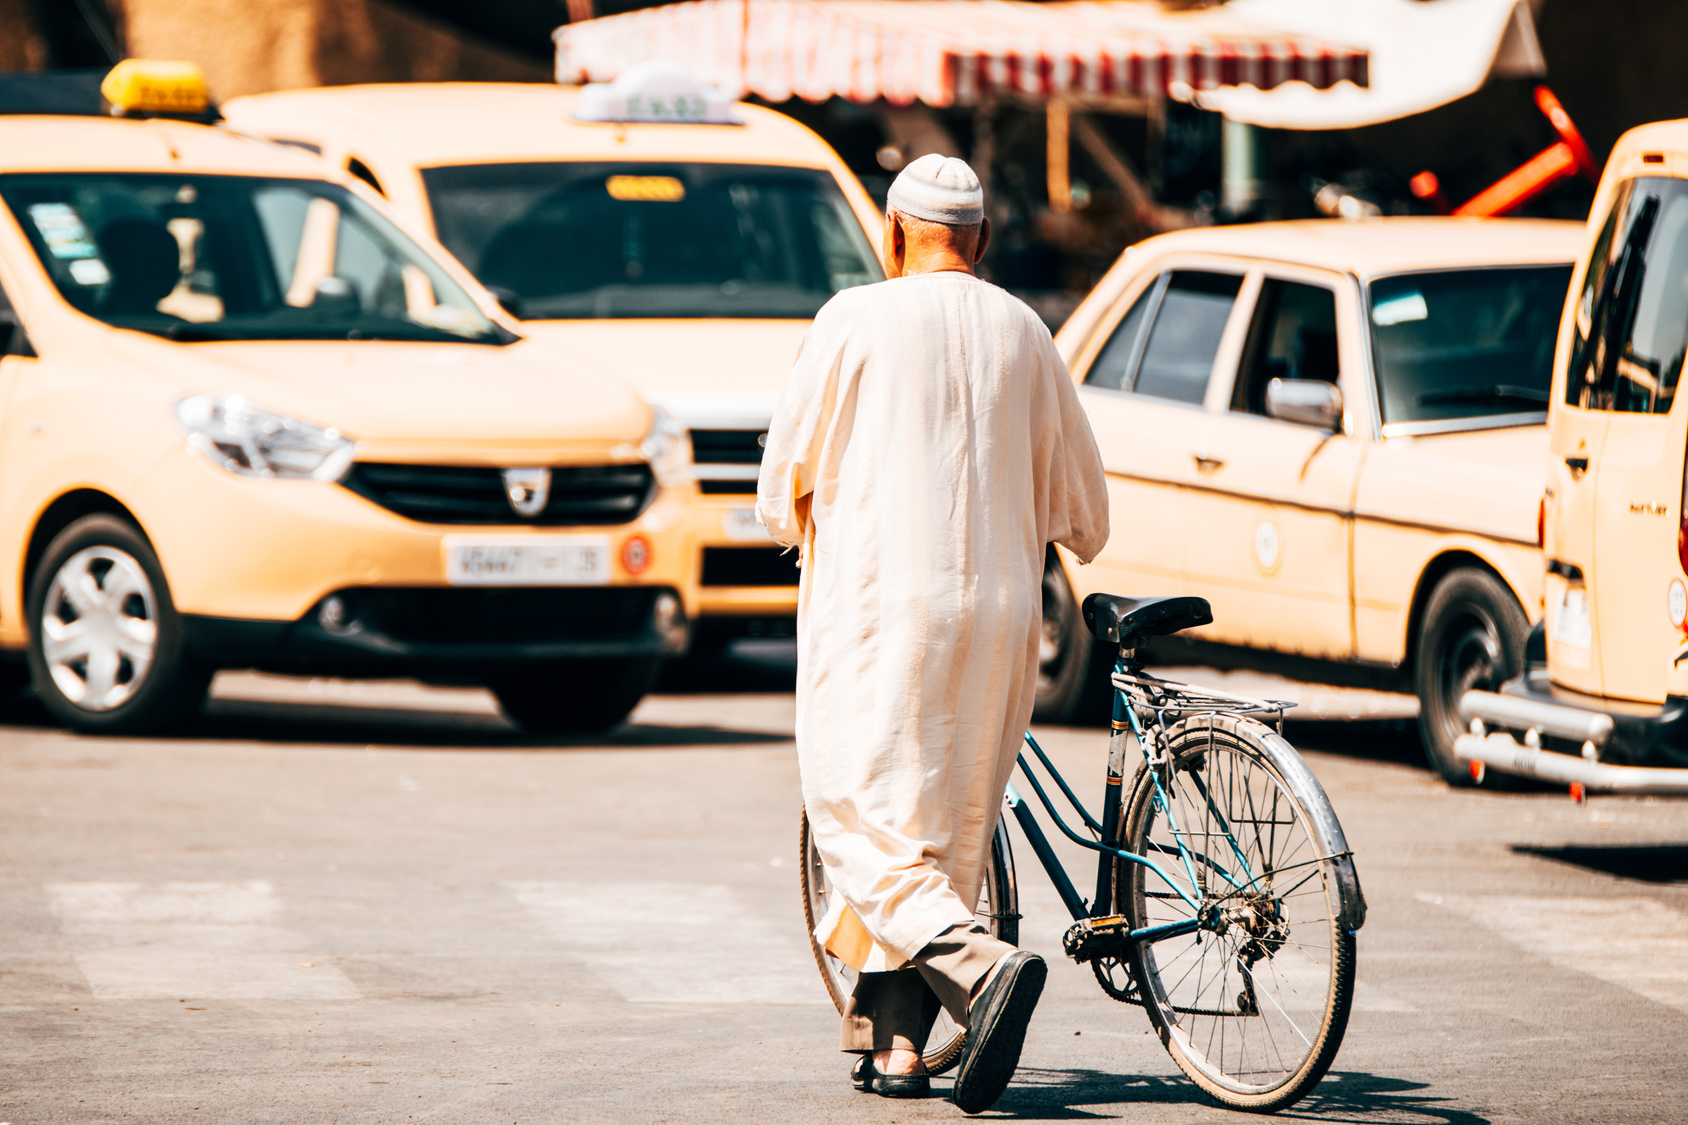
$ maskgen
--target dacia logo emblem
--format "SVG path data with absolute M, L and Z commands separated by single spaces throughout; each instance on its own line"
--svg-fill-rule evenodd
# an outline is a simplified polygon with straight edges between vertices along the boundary
M 513 510 L 517 515 L 530 518 L 538 515 L 547 507 L 551 480 L 551 470 L 547 468 L 507 468 L 502 471 L 502 478 L 508 500 Z

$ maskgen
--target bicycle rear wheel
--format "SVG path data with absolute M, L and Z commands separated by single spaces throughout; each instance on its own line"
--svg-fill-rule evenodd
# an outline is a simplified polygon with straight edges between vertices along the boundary
M 814 845 L 805 811 L 801 818 L 799 846 L 804 912 L 812 951 L 826 987 L 840 1015 L 855 985 L 856 971 L 821 947 L 813 936 L 816 924 L 825 913 L 835 892 L 826 876 L 821 858 Z M 975 916 L 996 938 L 1017 946 L 1019 917 L 1012 854 L 1004 824 L 999 820 L 992 844 L 991 855 Z M 937 1075 L 958 1063 L 965 1041 L 965 1031 L 941 1010 L 922 1054 L 928 1072 Z
M 1168 766 L 1162 775 L 1163 800 L 1147 768 L 1136 777 L 1124 824 L 1122 848 L 1155 860 L 1165 877 L 1139 864 L 1119 862 L 1115 871 L 1116 901 L 1135 929 L 1198 916 L 1173 886 L 1202 902 L 1203 930 L 1137 945 L 1128 956 L 1137 991 L 1166 1049 L 1185 1074 L 1219 1102 L 1236 1109 L 1268 1113 L 1293 1105 L 1319 1082 L 1336 1055 L 1347 1023 L 1355 974 L 1355 937 L 1344 925 L 1332 857 L 1322 855 L 1313 819 L 1329 811 L 1305 808 L 1265 750 L 1269 728 L 1245 717 L 1206 715 L 1184 720 L 1167 730 Z M 1178 853 L 1179 835 L 1191 852 L 1188 864 Z

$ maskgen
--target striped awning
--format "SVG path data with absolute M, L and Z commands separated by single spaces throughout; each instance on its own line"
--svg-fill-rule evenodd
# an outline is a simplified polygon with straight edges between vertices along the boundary
M 556 31 L 558 82 L 610 81 L 640 62 L 656 59 L 683 64 L 707 84 L 777 102 L 797 96 L 813 102 L 836 96 L 859 102 L 924 103 L 937 107 L 974 104 L 991 94 L 1028 96 L 1151 97 L 1235 86 L 1269 89 L 1294 81 L 1324 90 L 1344 81 L 1367 85 L 1367 52 L 1240 21 L 1218 7 L 1171 12 L 1152 0 L 1067 0 L 1042 4 L 1015 0 L 694 0 L 563 26 Z

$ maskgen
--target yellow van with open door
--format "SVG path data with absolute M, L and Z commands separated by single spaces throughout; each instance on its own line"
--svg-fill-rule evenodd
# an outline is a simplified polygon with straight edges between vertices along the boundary
M 1679 395 L 1688 331 L 1688 120 L 1647 125 L 1623 136 L 1608 162 L 1594 206 L 1586 251 L 1577 267 L 1560 331 L 1549 421 L 1551 455 L 1544 503 L 1545 619 L 1532 640 L 1534 667 L 1498 692 L 1472 692 L 1463 703 L 1472 726 L 1455 747 L 1479 777 L 1489 769 L 1569 783 L 1575 796 L 1591 791 L 1688 792 L 1688 521 L 1684 517 L 1688 395 Z

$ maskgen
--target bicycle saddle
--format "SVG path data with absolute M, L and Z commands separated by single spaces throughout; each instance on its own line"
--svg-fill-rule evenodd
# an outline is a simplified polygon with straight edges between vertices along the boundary
M 1102 593 L 1094 593 L 1085 598 L 1082 607 L 1083 620 L 1096 638 L 1115 644 L 1124 643 L 1135 634 L 1144 637 L 1164 635 L 1211 623 L 1213 619 L 1209 603 L 1203 598 L 1191 596 L 1132 598 Z

